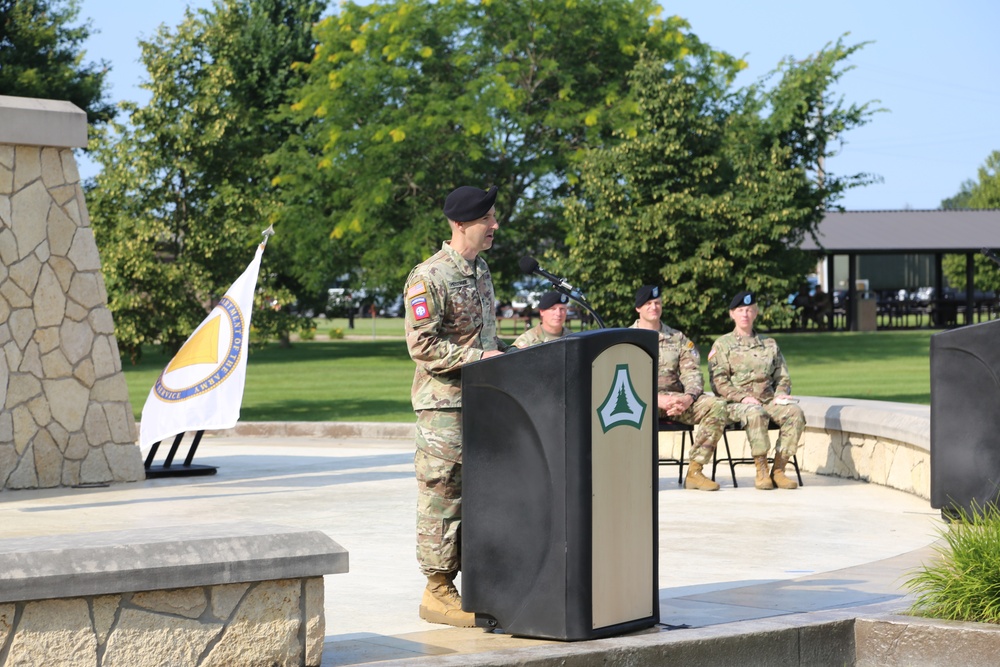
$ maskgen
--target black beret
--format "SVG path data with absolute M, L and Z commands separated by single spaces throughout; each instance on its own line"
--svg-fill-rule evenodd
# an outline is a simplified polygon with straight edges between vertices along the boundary
M 565 295 L 555 291 L 547 291 L 540 299 L 538 305 L 538 310 L 546 310 L 558 304 L 568 304 L 569 298 Z
M 745 290 L 735 295 L 730 304 L 729 309 L 733 310 L 741 306 L 747 306 L 756 303 L 755 293 Z
M 497 194 L 497 187 L 493 186 L 487 191 L 471 186 L 460 186 L 450 193 L 446 199 L 443 212 L 448 219 L 458 222 L 465 222 L 477 220 L 484 217 L 494 205 Z
M 635 307 L 639 308 L 652 299 L 660 298 L 660 289 L 658 286 L 648 285 L 642 285 L 637 291 L 635 297 Z

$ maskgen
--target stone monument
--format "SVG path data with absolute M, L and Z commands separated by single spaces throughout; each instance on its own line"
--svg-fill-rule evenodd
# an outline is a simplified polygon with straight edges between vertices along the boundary
M 72 148 L 87 146 L 87 114 L 69 102 L 0 96 L 0 408 L 0 490 L 85 485 L 143 480 L 145 476 L 131 408 L 100 267 L 100 261 Z

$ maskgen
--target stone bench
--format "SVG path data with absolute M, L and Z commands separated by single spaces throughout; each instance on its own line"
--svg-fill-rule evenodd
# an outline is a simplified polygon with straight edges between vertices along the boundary
M 200 525 L 20 538 L 0 540 L 0 664 L 92 665 L 141 667 L 145 665 L 233 665 L 237 664 L 320 665 L 325 633 L 323 575 L 348 572 L 348 553 L 323 533 L 279 526 L 240 523 Z
M 806 427 L 797 457 L 801 471 L 862 480 L 901 490 L 926 499 L 930 499 L 930 407 L 923 405 L 853 399 L 798 396 L 806 418 Z M 660 434 L 660 456 L 677 456 L 679 452 L 679 434 Z M 744 433 L 732 432 L 727 434 L 733 456 L 750 456 Z

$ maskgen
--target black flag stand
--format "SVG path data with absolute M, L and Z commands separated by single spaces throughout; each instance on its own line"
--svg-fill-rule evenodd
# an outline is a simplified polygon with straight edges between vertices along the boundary
M 152 445 L 144 463 L 145 473 L 147 479 L 166 477 L 199 476 L 215 475 L 218 467 L 214 466 L 191 464 L 205 430 L 198 430 L 195 435 L 190 445 L 183 464 L 179 466 L 173 466 L 173 462 L 184 436 L 184 432 L 176 435 L 166 458 L 162 464 L 154 465 L 152 463 L 161 441 L 157 441 Z

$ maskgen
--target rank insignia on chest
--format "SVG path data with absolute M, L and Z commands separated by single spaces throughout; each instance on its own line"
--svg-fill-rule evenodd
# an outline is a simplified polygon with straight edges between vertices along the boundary
M 430 309 L 426 297 L 422 296 L 411 299 L 410 306 L 413 314 L 414 320 L 419 321 L 430 317 Z

